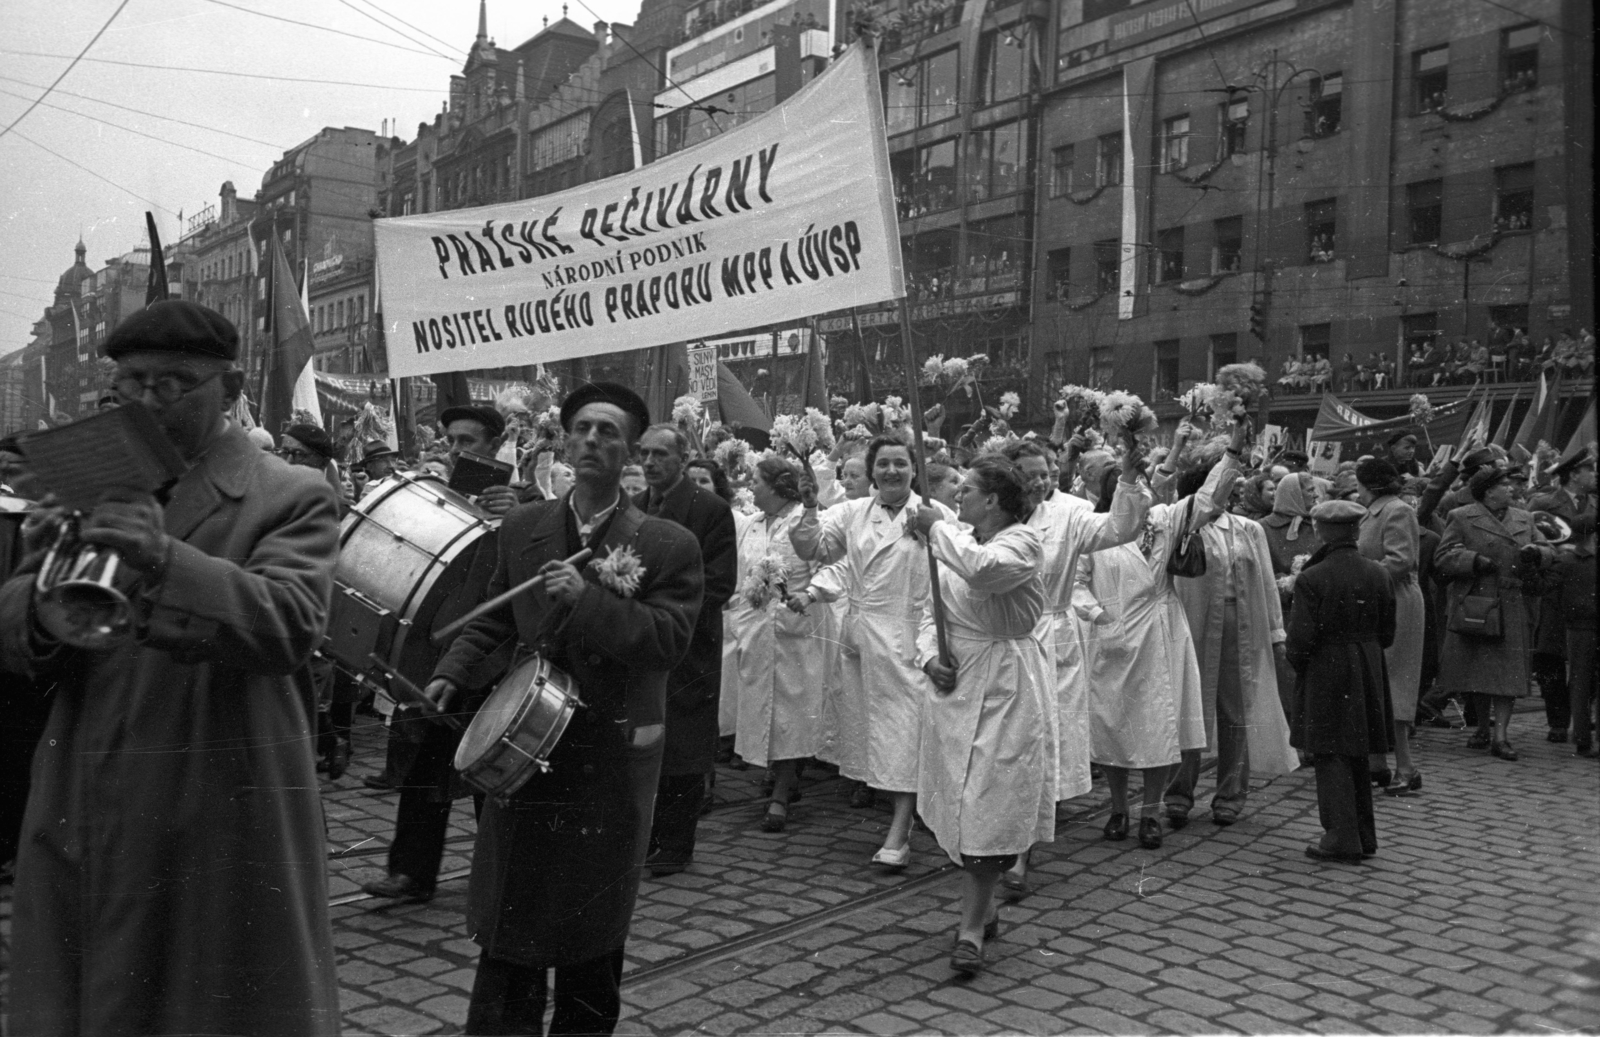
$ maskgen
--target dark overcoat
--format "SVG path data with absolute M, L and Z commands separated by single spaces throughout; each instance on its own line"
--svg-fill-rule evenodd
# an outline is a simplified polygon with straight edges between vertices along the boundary
M 1533 524 L 1530 512 L 1511 506 L 1499 519 L 1482 504 L 1474 501 L 1451 512 L 1435 558 L 1439 574 L 1450 581 L 1443 616 L 1445 624 L 1439 679 L 1445 688 L 1455 693 L 1476 693 L 1500 697 L 1520 697 L 1530 695 L 1530 653 L 1537 598 L 1525 594 L 1525 577 L 1536 577 L 1538 569 L 1552 562 L 1554 556 Z M 1459 601 L 1468 594 L 1500 596 L 1504 636 L 1496 641 L 1462 636 L 1448 630 L 1449 620 Z M 1520 548 L 1530 544 L 1542 545 L 1539 567 L 1524 570 L 1519 561 Z M 1475 574 L 1474 561 L 1479 554 L 1491 558 L 1499 565 L 1497 573 Z
M 163 519 L 173 543 L 164 579 L 139 600 L 139 639 L 103 653 L 49 646 L 30 639 L 30 575 L 13 578 L 0 589 L 0 647 L 6 666 L 21 668 L 54 693 L 53 707 L 34 759 L 31 794 L 17 864 L 9 1010 L 11 1032 L 69 1037 L 80 1034 L 335 1035 L 341 1028 L 327 901 L 326 847 L 308 709 L 307 660 L 325 632 L 339 535 L 335 497 L 319 471 L 286 465 L 230 426 L 170 492 Z
M 1328 544 L 1309 561 L 1297 580 L 1287 631 L 1286 655 L 1296 674 L 1296 701 L 1291 732 L 1291 745 L 1305 752 L 1357 756 L 1388 751 L 1392 746 L 1393 719 L 1383 652 L 1395 638 L 1395 602 L 1388 575 L 1381 565 L 1362 557 L 1353 541 Z
M 713 771 L 719 733 L 718 713 L 721 686 L 723 609 L 735 590 L 738 576 L 737 529 L 730 506 L 719 497 L 685 477 L 666 493 L 656 514 L 689 530 L 700 544 L 704 574 L 704 599 L 688 653 L 669 676 L 667 687 L 667 738 L 662 767 L 662 775 L 706 774 Z M 636 506 L 649 510 L 649 490 L 635 496 Z
M 1537 607 L 1537 617 L 1532 651 L 1565 658 L 1566 654 L 1566 628 L 1560 613 L 1560 586 L 1558 580 L 1547 580 L 1542 582 L 1542 591 Z M 1583 515 L 1593 519 L 1596 510 L 1593 496 L 1586 495 L 1580 499 L 1562 487 L 1533 498 L 1529 505 L 1530 512 L 1545 511 L 1560 517 L 1571 526 Z
M 557 967 L 592 959 L 624 945 L 646 851 L 660 766 L 667 675 L 687 651 L 702 599 L 700 551 L 692 535 L 673 523 L 647 517 L 624 498 L 604 529 L 596 560 L 625 547 L 639 555 L 644 571 L 637 591 L 627 598 L 601 585 L 593 565 L 583 568 L 586 586 L 574 607 L 564 606 L 541 590 L 531 591 L 468 625 L 433 674 L 466 689 L 485 683 L 484 667 L 507 637 L 517 637 L 521 656 L 537 651 L 574 678 L 582 702 L 549 760 L 550 772 L 535 774 L 506 804 L 489 799 L 480 820 L 469 887 L 469 931 L 489 956 L 534 967 Z M 492 597 L 535 575 L 544 564 L 577 553 L 577 527 L 565 498 L 516 506 L 501 522 L 497 567 L 485 593 Z

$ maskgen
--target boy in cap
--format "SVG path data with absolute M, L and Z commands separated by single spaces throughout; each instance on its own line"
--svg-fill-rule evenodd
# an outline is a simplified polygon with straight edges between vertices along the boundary
M 1360 523 L 1367 510 L 1354 502 L 1338 500 L 1319 504 L 1311 510 L 1315 531 L 1324 544 L 1298 576 L 1287 630 L 1286 655 L 1296 675 L 1292 745 L 1313 756 L 1323 837 L 1307 846 L 1304 853 L 1316 860 L 1357 862 L 1376 853 L 1377 844 L 1367 755 L 1391 750 L 1393 726 L 1383 654 L 1395 637 L 1395 605 L 1388 575 L 1382 566 L 1361 556 L 1357 547 Z

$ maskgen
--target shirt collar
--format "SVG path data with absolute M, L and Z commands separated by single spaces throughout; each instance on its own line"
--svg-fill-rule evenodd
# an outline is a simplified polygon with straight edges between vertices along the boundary
M 618 507 L 622 503 L 623 496 L 619 486 L 614 504 L 597 513 L 586 523 L 576 509 L 575 502 L 575 495 L 569 492 L 568 497 L 569 508 L 572 512 L 581 538 L 587 539 L 590 532 L 604 522 Z

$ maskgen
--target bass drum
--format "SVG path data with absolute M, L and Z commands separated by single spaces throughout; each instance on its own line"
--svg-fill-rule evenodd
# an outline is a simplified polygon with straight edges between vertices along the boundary
M 536 654 L 515 665 L 479 708 L 462 738 L 453 761 L 457 770 L 468 784 L 502 802 L 506 801 L 538 771 L 548 771 L 548 759 L 580 704 L 572 677 Z
M 381 689 L 388 681 L 369 660 L 372 653 L 419 685 L 425 684 L 442 650 L 429 643 L 430 632 L 468 611 L 481 599 L 495 565 L 498 522 L 434 476 L 399 473 L 372 486 L 342 521 L 334 600 L 324 652 L 349 671 L 368 678 Z

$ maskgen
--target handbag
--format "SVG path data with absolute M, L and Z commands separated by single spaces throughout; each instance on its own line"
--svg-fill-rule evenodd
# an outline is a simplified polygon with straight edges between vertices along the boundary
M 1497 585 L 1493 594 L 1468 593 L 1456 602 L 1448 618 L 1447 628 L 1458 635 L 1480 641 L 1499 641 L 1504 635 L 1502 603 Z
M 1194 501 L 1191 495 L 1186 506 L 1184 525 L 1167 560 L 1166 570 L 1171 576 L 1194 578 L 1202 576 L 1207 572 L 1207 559 L 1200 531 L 1190 529 Z

